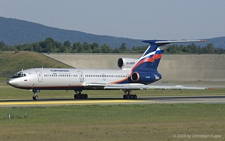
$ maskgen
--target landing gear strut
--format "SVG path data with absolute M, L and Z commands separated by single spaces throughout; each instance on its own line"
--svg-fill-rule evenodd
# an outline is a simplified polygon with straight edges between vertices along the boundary
M 74 94 L 74 99 L 87 99 L 88 97 L 88 95 L 86 94 L 81 94 L 81 91 L 76 91 L 75 89 L 76 94 Z
M 38 95 L 35 94 L 40 91 L 38 90 L 33 89 L 33 95 L 34 93 L 33 98 L 33 100 L 38 100 Z
M 123 90 L 124 92 L 123 99 L 137 99 L 137 95 L 135 94 L 130 94 L 131 90 Z

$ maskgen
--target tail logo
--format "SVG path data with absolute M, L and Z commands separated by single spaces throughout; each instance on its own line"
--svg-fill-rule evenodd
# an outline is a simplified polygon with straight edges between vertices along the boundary
M 157 68 L 158 64 L 155 64 L 157 66 L 154 66 L 154 63 L 156 60 L 160 60 L 161 59 L 164 47 L 158 47 L 156 51 L 151 52 L 147 54 L 144 54 L 139 60 L 137 64 L 133 67 L 131 72 L 134 72 L 135 69 L 138 69 L 138 67 L 145 63 L 152 64 L 147 67 L 144 67 L 144 66 L 139 69 L 145 70 L 143 69 L 146 68 L 144 69 L 149 68 Z

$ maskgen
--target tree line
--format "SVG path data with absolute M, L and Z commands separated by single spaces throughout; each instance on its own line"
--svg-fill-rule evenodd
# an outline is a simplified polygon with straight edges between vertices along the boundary
M 123 43 L 117 48 L 112 48 L 106 44 L 99 45 L 99 44 L 95 42 L 91 44 L 87 42 L 82 43 L 80 42 L 76 42 L 72 44 L 71 45 L 70 41 L 66 41 L 62 44 L 61 42 L 56 41 L 51 38 L 47 38 L 43 41 L 37 42 L 30 44 L 26 44 L 10 46 L 6 45 L 3 41 L 1 42 L 0 43 L 0 51 L 13 51 L 17 52 L 22 51 L 32 51 L 42 53 L 142 53 L 147 49 L 148 45 L 144 46 L 135 46 L 129 49 L 126 45 L 127 44 Z M 185 46 L 187 45 L 180 45 L 174 44 L 166 46 L 164 53 L 171 54 L 223 54 L 225 53 L 225 49 L 221 48 L 215 48 L 212 44 L 208 44 L 204 47 L 196 46 L 193 42 L 192 44 Z

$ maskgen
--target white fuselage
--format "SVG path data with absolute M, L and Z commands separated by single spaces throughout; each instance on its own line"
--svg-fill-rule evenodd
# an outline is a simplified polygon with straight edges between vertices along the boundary
M 27 89 L 73 89 L 73 90 L 83 86 L 86 83 L 96 82 L 100 83 L 109 84 L 115 84 L 127 80 L 130 72 L 130 70 L 104 69 L 80 69 L 58 68 L 36 68 L 34 69 L 30 69 L 22 71 L 21 70 L 22 75 L 18 77 L 13 78 L 13 77 L 10 79 L 8 83 L 13 86 L 18 88 Z

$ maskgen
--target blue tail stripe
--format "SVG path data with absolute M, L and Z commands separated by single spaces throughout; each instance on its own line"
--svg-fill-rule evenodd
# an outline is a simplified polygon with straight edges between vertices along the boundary
M 161 58 L 160 54 L 161 56 L 163 52 L 163 48 L 161 51 L 159 48 L 159 46 L 162 46 L 168 43 L 163 44 L 165 43 L 162 43 L 158 44 L 155 42 L 162 41 L 167 41 L 165 40 L 144 40 L 143 42 L 149 43 L 150 45 L 146 51 L 144 53 L 137 64 L 136 64 L 132 70 L 133 72 L 136 71 L 149 71 L 151 69 L 155 69 L 153 70 L 157 69 L 158 66 Z

